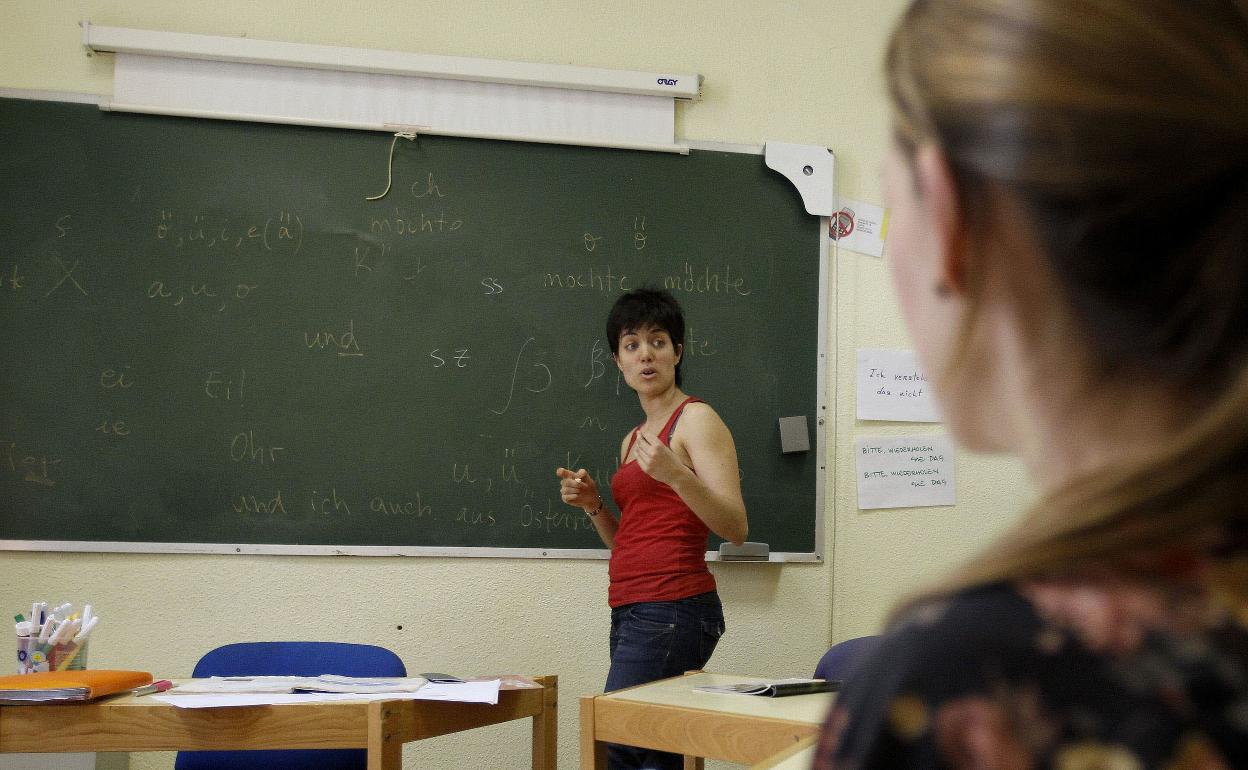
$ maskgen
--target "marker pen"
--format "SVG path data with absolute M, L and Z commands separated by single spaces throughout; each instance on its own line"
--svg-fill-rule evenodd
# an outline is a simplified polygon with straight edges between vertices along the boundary
M 150 684 L 133 689 L 131 693 L 136 696 L 141 696 L 156 693 L 165 692 L 173 687 L 171 680 L 159 680 Z
M 73 641 L 78 642 L 83 641 L 97 624 L 99 619 L 97 615 L 88 622 L 81 624 L 81 630 L 73 637 Z

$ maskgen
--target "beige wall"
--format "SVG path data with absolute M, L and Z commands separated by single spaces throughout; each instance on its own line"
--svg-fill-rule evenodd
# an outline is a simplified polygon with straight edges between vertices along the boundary
M 827 145 L 837 154 L 838 190 L 851 197 L 880 201 L 878 169 L 887 141 L 887 115 L 878 68 L 886 33 L 903 0 L 811 0 L 772 3 L 755 0 L 458 2 L 435 5 L 418 0 L 178 2 L 171 0 L 0 0 L 0 87 L 99 93 L 111 91 L 111 57 L 84 55 L 77 20 L 119 26 L 618 68 L 699 72 L 705 76 L 704 100 L 680 108 L 681 137 L 755 144 L 771 139 Z M 184 677 L 200 653 L 220 643 L 253 638 L 356 638 L 394 648 L 414 671 L 559 673 L 561 680 L 560 752 L 564 768 L 577 767 L 576 697 L 599 689 L 606 670 L 605 562 L 484 559 L 0 553 L 0 606 L 16 613 L 34 598 L 92 600 L 104 618 L 90 655 L 96 665 L 143 668 Z M 860 513 L 855 506 L 852 442 L 855 435 L 931 428 L 858 424 L 853 417 L 854 348 L 908 346 L 882 261 L 843 252 L 836 257 L 835 360 L 836 431 L 827 499 L 824 564 L 715 565 L 731 628 L 710 666 L 718 670 L 794 676 L 808 673 L 829 642 L 874 631 L 893 598 L 967 555 L 1020 509 L 1025 485 L 1014 463 L 961 457 L 958 507 Z M 527 761 L 527 729 L 504 726 L 408 747 L 407 766 L 521 768 Z M 134 768 L 171 767 L 171 754 L 134 756 Z M 158 634 L 153 616 L 176 619 Z

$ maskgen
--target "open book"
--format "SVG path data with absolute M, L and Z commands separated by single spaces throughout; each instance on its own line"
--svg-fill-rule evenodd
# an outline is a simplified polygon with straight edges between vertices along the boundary
M 769 697 L 776 697 L 827 692 L 837 692 L 843 681 L 802 678 L 789 678 L 742 683 L 694 686 L 695 691 L 712 693 L 754 695 Z
M 391 677 L 381 678 L 351 677 L 326 674 L 314 677 L 296 676 L 247 676 L 213 677 L 190 680 L 178 685 L 177 690 L 179 694 L 295 693 L 303 692 L 344 693 L 399 693 L 419 691 L 428 681 L 421 677 L 399 678 Z

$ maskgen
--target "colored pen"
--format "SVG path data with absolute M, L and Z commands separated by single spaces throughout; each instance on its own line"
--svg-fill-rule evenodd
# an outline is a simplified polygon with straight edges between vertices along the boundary
M 73 641 L 80 642 L 86 638 L 94 627 L 97 625 L 99 619 L 97 615 L 88 621 L 82 624 L 80 629 L 73 638 Z
M 131 693 L 136 696 L 140 696 L 167 691 L 173 686 L 171 680 L 159 680 L 150 684 L 133 689 Z
M 69 622 L 60 622 L 51 633 L 47 639 L 48 643 L 54 645 L 58 644 L 65 635 L 69 625 Z M 49 625 L 53 622 L 51 619 Z

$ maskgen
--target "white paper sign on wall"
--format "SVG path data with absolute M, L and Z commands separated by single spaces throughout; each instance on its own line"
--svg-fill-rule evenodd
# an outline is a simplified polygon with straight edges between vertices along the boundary
M 920 370 L 915 352 L 911 350 L 857 349 L 857 419 L 864 420 L 927 422 L 941 422 L 941 417 L 927 376 Z
M 858 509 L 899 508 L 954 505 L 957 501 L 954 468 L 954 445 L 948 434 L 921 434 L 899 437 L 859 437 L 855 443 Z

